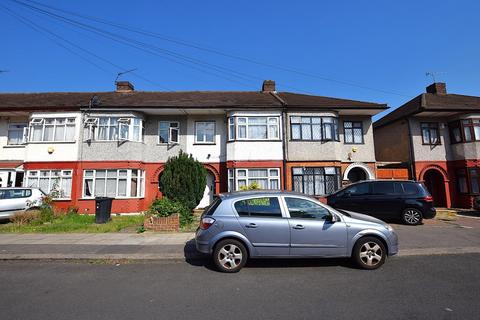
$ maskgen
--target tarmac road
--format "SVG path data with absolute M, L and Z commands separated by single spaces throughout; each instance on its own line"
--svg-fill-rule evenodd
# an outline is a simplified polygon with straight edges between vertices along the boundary
M 408 256 L 390 258 L 380 270 L 366 271 L 353 268 L 347 260 L 300 260 L 252 261 L 239 274 L 222 274 L 212 270 L 207 260 L 149 262 L 120 264 L 108 263 L 25 261 L 0 261 L 0 319 L 233 319 L 456 319 L 480 319 L 480 254 L 456 254 L 458 255 Z

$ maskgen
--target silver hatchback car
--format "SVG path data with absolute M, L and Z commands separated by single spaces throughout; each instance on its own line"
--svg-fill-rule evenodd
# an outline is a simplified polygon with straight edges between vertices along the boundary
M 366 215 L 345 211 L 340 212 L 306 195 L 282 191 L 247 191 L 222 194 L 204 211 L 195 238 L 197 250 L 203 253 L 210 254 L 219 270 L 225 272 L 238 272 L 245 264 L 249 258 L 350 257 L 363 269 L 376 269 L 384 263 L 387 256 L 395 255 L 398 251 L 398 238 L 392 227 L 378 219 Z
M 28 188 L 16 187 L 14 188 L 0 188 L 0 219 L 8 218 L 14 215 L 15 212 L 24 211 L 30 209 L 36 209 L 41 206 L 42 200 L 45 195 L 40 189 L 36 188 Z

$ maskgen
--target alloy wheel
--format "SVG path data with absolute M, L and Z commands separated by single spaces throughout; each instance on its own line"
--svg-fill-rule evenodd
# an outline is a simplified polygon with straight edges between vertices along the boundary
M 409 224 L 414 225 L 418 224 L 421 220 L 421 215 L 419 211 L 415 209 L 407 209 L 404 213 L 403 215 L 405 222 Z
M 219 263 L 225 268 L 228 269 L 234 269 L 241 264 L 241 263 L 243 259 L 243 255 L 241 249 L 237 246 L 233 244 L 226 244 L 219 250 L 217 258 Z
M 381 262 L 383 253 L 381 248 L 377 243 L 373 242 L 365 242 L 360 249 L 359 255 L 362 262 L 368 266 L 375 266 L 379 263 Z

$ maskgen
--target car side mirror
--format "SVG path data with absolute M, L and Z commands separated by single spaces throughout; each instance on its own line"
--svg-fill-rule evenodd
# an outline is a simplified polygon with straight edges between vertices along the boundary
M 325 220 L 328 222 L 334 223 L 338 221 L 338 217 L 337 219 L 336 215 L 330 213 L 330 214 L 326 216 Z

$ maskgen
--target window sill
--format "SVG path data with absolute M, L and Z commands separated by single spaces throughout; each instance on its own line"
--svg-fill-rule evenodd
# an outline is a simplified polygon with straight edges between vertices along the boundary
M 144 197 L 113 197 L 113 200 L 137 200 L 144 199 Z M 87 197 L 83 197 L 78 199 L 79 200 L 94 200 L 96 199 L 95 197 L 91 197 L 85 198 Z
M 55 198 L 53 199 L 51 200 L 56 202 L 57 201 L 70 201 L 73 199 L 69 198 Z
M 77 142 L 75 141 L 30 141 L 26 144 L 74 144 Z
M 359 143 L 350 143 L 344 142 L 344 145 L 365 145 L 365 142 Z
M 27 146 L 23 144 L 24 145 L 6 145 L 2 147 L 4 148 L 24 148 Z
M 127 142 L 138 143 L 145 144 L 144 141 L 140 141 L 126 140 L 91 140 L 89 141 L 85 140 L 84 143 L 122 143 Z
M 320 142 L 324 143 L 331 142 L 340 142 L 340 140 L 322 140 L 314 139 L 316 140 L 310 139 L 311 140 L 294 139 L 290 139 L 289 142 Z
M 205 143 L 201 142 L 196 142 L 192 144 L 195 145 L 205 145 L 209 146 L 216 145 L 216 143 L 206 142 Z
M 283 140 L 279 139 L 239 139 L 235 140 L 231 140 L 227 141 L 227 143 L 240 142 L 280 142 Z

